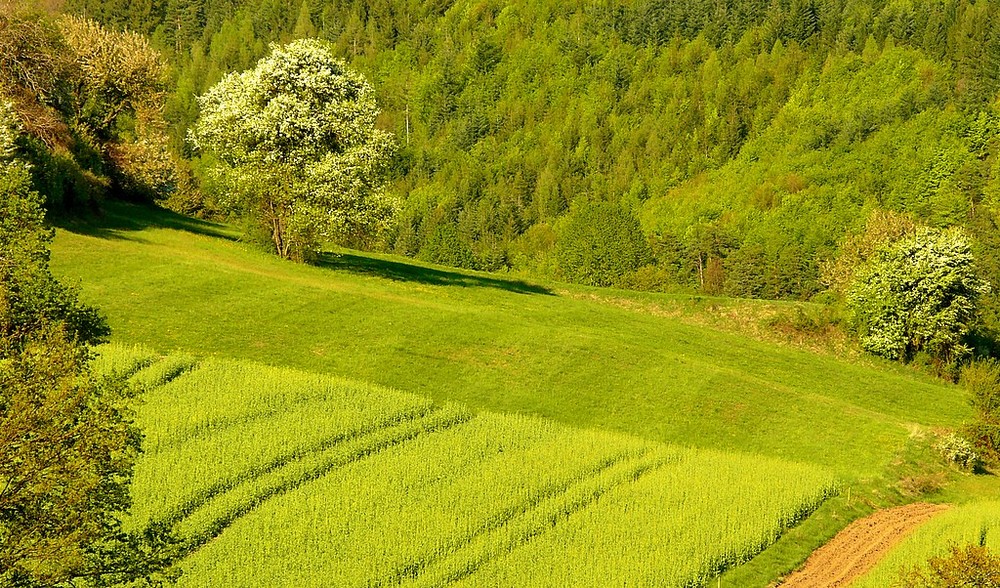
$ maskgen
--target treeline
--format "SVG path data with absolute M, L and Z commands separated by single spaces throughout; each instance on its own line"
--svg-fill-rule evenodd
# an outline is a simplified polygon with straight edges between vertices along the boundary
M 267 51 L 267 44 L 309 35 L 330 40 L 340 54 L 373 81 L 383 111 L 379 124 L 395 133 L 401 148 L 393 165 L 393 190 L 404 202 L 397 228 L 380 247 L 433 261 L 490 270 L 509 268 L 589 283 L 658 289 L 683 288 L 741 296 L 806 299 L 827 289 L 822 267 L 834 259 L 846 234 L 858 232 L 874 209 L 894 209 L 929 225 L 965 225 L 977 239 L 981 263 L 994 283 L 1000 283 L 994 222 L 996 97 L 1000 81 L 1000 6 L 966 0 L 863 1 L 859 0 L 678 0 L 558 2 L 442 1 L 333 2 L 322 0 L 148 0 L 144 2 L 67 0 L 65 9 L 149 35 L 175 66 L 166 112 L 174 148 L 191 157 L 184 135 L 198 115 L 194 99 L 229 71 L 248 68 Z M 609 243 L 634 243 L 633 252 L 616 256 L 618 266 L 579 260 L 612 258 Z M 595 241 L 581 241 L 575 233 L 584 217 L 590 220 Z M 634 244 L 637 218 L 645 239 Z

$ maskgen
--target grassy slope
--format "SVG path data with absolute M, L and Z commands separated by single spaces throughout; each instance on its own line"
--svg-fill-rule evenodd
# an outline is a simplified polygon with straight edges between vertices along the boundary
M 907 451 L 914 422 L 927 426 L 955 426 L 968 415 L 961 391 L 888 364 L 866 364 L 764 343 L 727 332 L 692 325 L 654 309 L 676 307 L 676 298 L 531 284 L 498 276 L 427 267 L 397 258 L 349 254 L 329 257 L 319 268 L 289 264 L 234 242 L 232 229 L 132 207 L 113 207 L 104 219 L 60 229 L 53 250 L 53 269 L 62 277 L 83 282 L 84 297 L 107 313 L 118 341 L 143 343 L 161 351 L 178 349 L 339 374 L 485 410 L 534 413 L 573 425 L 613 429 L 655 440 L 704 447 L 754 452 L 832 467 L 848 484 L 871 485 Z M 833 500 L 815 516 L 753 562 L 726 575 L 726 585 L 761 585 L 803 559 L 810 549 L 867 508 L 862 501 Z
M 880 470 L 907 437 L 906 424 L 955 425 L 967 415 L 959 390 L 895 369 L 880 370 L 697 327 L 664 317 L 572 296 L 559 296 L 544 287 L 482 274 L 459 273 L 388 259 L 350 255 L 330 258 L 323 268 L 290 264 L 205 233 L 228 230 L 163 213 L 129 209 L 115 209 L 100 223 L 61 229 L 53 248 L 53 268 L 61 277 L 82 281 L 85 299 L 99 306 L 108 316 L 117 340 L 144 344 L 159 350 L 187 350 L 339 374 L 481 409 L 535 413 L 571 424 L 615 429 L 657 440 L 717 448 L 745 450 L 826 465 L 851 478 Z M 144 222 L 125 222 L 115 214 L 142 215 Z

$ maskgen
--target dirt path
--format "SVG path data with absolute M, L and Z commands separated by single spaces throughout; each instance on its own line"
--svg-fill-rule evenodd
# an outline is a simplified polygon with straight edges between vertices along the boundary
M 780 586 L 784 588 L 824 588 L 845 587 L 871 569 L 883 558 L 888 551 L 918 526 L 949 507 L 945 505 L 919 503 L 878 511 L 865 518 L 852 523 L 810 556 L 801 569 L 793 573 Z

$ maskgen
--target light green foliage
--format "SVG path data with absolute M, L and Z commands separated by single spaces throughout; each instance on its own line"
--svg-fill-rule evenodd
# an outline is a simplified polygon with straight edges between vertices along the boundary
M 4 32 L 0 45 L 0 97 L 11 99 L 25 128 L 22 155 L 32 163 L 34 185 L 47 199 L 50 207 L 91 203 L 109 193 L 150 200 L 165 198 L 176 186 L 176 163 L 165 143 L 166 124 L 162 110 L 167 68 L 160 55 L 141 34 L 103 26 L 87 18 L 54 15 L 41 9 L 38 2 L 16 0 L 0 4 L 0 27 Z
M 664 586 L 681 586 L 704 580 L 720 569 L 746 561 L 811 512 L 833 491 L 833 479 L 824 469 L 755 456 L 676 448 L 611 433 L 570 428 L 535 417 L 471 413 L 452 405 L 438 406 L 423 398 L 318 375 L 231 361 L 194 361 L 191 357 L 167 356 L 134 373 L 132 381 L 155 382 L 138 414 L 146 433 L 146 452 L 136 471 L 131 527 L 141 529 L 155 522 L 172 528 L 183 541 L 180 586 L 322 586 L 332 578 L 349 585 L 438 586 L 460 579 L 497 586 L 496 573 L 514 563 L 522 573 L 499 581 L 503 585 L 589 585 L 606 578 L 655 578 Z M 142 354 L 112 345 L 103 349 L 107 366 L 134 363 Z M 556 580 L 543 576 L 549 568 L 561 570 Z
M 326 44 L 313 40 L 300 40 L 281 47 L 273 46 L 271 54 L 250 70 L 228 75 L 199 99 L 201 114 L 189 137 L 196 148 L 218 155 L 221 164 L 216 171 L 223 177 L 229 192 L 220 196 L 220 203 L 230 212 L 251 216 L 268 230 L 277 253 L 286 258 L 299 258 L 314 253 L 321 242 L 346 235 L 383 229 L 393 216 L 394 206 L 383 190 L 383 169 L 393 146 L 391 136 L 375 127 L 377 109 L 372 88 L 363 77 L 338 60 Z
M 1000 588 L 1000 557 L 995 555 L 985 546 L 968 545 L 964 547 L 951 546 L 949 554 L 942 556 L 936 556 L 929 559 L 926 566 L 918 566 L 907 573 L 901 575 L 895 586 L 899 588 Z
M 649 288 L 688 288 L 743 297 L 807 299 L 823 290 L 819 264 L 835 257 L 838 242 L 861 226 L 874 207 L 902 211 L 931 226 L 974 225 L 987 259 L 1000 249 L 981 238 L 996 233 L 992 200 L 998 192 L 996 98 L 1000 85 L 1000 38 L 987 23 L 997 22 L 998 4 L 970 0 L 883 2 L 859 0 L 781 2 L 693 0 L 687 2 L 555 0 L 355 3 L 329 0 L 253 0 L 233 8 L 228 0 L 153 0 L 154 10 L 90 0 L 67 0 L 68 7 L 119 24 L 141 22 L 175 52 L 179 80 L 170 108 L 176 138 L 195 120 L 194 96 L 217 82 L 224 72 L 248 67 L 267 52 L 267 42 L 285 41 L 312 29 L 377 86 L 382 122 L 402 140 L 389 190 L 404 200 L 404 222 L 385 246 L 416 257 L 428 241 L 438 250 L 441 223 L 453 226 L 464 255 L 440 256 L 441 261 L 466 265 L 471 250 L 477 268 L 509 268 L 549 278 L 558 274 L 549 230 L 583 201 L 613 202 L 640 213 L 647 236 L 669 245 L 654 251 L 659 271 L 646 270 L 631 285 Z M 429 192 L 437 196 L 432 206 L 414 206 Z M 992 264 L 989 279 L 1000 282 L 1000 265 Z M 723 238 L 714 243 L 703 239 L 710 231 Z
M 968 433 L 979 449 L 987 456 L 993 459 L 1000 457 L 1000 361 L 994 358 L 986 358 L 972 361 L 962 367 L 959 383 L 968 391 L 971 405 L 974 411 L 973 421 L 968 425 Z
M 956 507 L 949 511 L 936 516 L 909 535 L 866 575 L 854 584 L 855 588 L 881 588 L 894 585 L 901 575 L 916 566 L 924 566 L 931 557 L 948 555 L 950 546 L 985 545 L 995 553 L 1000 547 L 1000 528 L 997 523 L 1000 519 L 1000 502 L 978 502 Z
M 977 276 L 968 239 L 960 229 L 941 231 L 922 227 L 912 235 L 882 246 L 855 274 L 854 283 L 847 295 L 847 304 L 863 347 L 874 354 L 893 359 L 903 359 L 922 351 L 946 361 L 956 361 L 970 352 L 964 340 L 976 320 L 978 298 L 989 291 L 989 285 Z
M 111 139 L 115 135 L 113 127 L 124 116 L 135 116 L 143 110 L 154 111 L 161 104 L 166 78 L 166 66 L 159 55 L 142 35 L 126 31 L 114 31 L 103 27 L 93 20 L 63 15 L 57 22 L 67 49 L 68 69 L 72 85 L 70 93 L 72 113 L 76 123 L 83 124 L 88 131 L 103 140 Z

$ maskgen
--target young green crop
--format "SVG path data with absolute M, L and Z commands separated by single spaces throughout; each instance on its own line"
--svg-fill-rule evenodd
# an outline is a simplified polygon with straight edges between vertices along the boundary
M 780 533 L 812 512 L 833 490 L 833 481 L 827 474 L 812 467 L 751 456 L 705 451 L 684 451 L 679 458 L 637 475 L 633 483 L 616 487 L 589 508 L 580 511 L 553 530 L 495 560 L 458 585 L 463 586 L 621 586 L 625 585 L 702 586 L 721 571 L 749 560 L 774 541 Z
M 436 405 L 421 397 L 328 377 L 234 361 L 199 360 L 180 354 L 160 358 L 140 350 L 109 346 L 102 354 L 105 369 L 128 373 L 147 390 L 138 416 L 146 431 L 146 452 L 136 471 L 131 525 L 166 524 L 182 542 L 177 565 L 183 571 L 180 586 L 327 586 L 334 577 L 342 585 L 430 587 L 454 583 L 470 585 L 597 585 L 626 579 L 669 586 L 693 585 L 752 557 L 818 505 L 834 490 L 831 475 L 820 469 L 757 456 L 678 448 L 611 433 L 566 427 L 538 417 L 484 413 L 474 415 L 456 405 Z
M 137 524 L 182 518 L 206 500 L 245 481 L 267 473 L 309 453 L 373 429 L 416 416 L 430 407 L 429 400 L 286 370 L 212 360 L 148 393 L 138 415 L 145 431 L 144 457 L 136 468 L 133 489 L 135 500 L 132 513 Z

